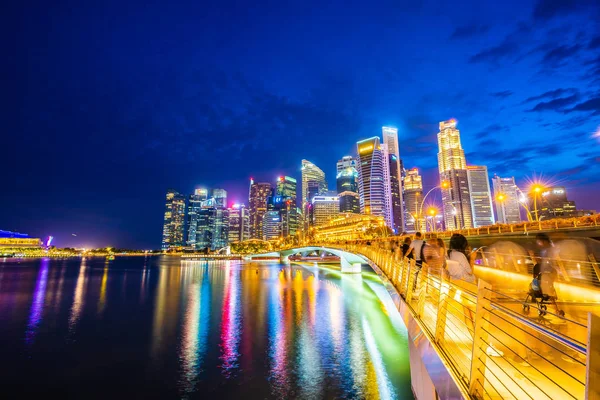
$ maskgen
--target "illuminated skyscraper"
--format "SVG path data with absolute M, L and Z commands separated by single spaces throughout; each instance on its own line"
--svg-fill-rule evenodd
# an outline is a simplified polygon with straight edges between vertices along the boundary
M 263 217 L 267 209 L 267 200 L 272 194 L 272 187 L 270 183 L 256 183 L 251 179 L 249 198 L 249 207 L 250 229 L 250 238 L 255 239 L 262 239 L 263 235 Z
M 360 195 L 356 192 L 346 191 L 338 194 L 339 202 L 339 213 L 351 213 L 360 214 Z
M 310 202 L 308 195 L 309 182 L 315 182 L 318 187 L 318 195 L 327 191 L 327 183 L 325 177 L 325 173 L 318 167 L 309 161 L 303 159 L 301 168 L 302 174 L 302 203 Z
M 494 215 L 492 207 L 491 191 L 490 191 L 488 171 L 486 166 L 467 166 L 467 171 L 469 191 L 470 195 L 473 220 L 473 224 L 474 228 L 492 225 L 495 223 Z
M 196 189 L 194 194 L 189 195 L 188 201 L 187 222 L 187 234 L 186 245 L 195 249 L 196 241 L 197 219 L 202 206 L 202 202 L 207 200 L 207 189 Z
M 266 240 L 270 240 L 279 238 L 281 234 L 281 220 L 279 211 L 274 210 L 272 211 L 267 211 L 264 215 L 262 226 L 263 230 L 262 239 Z
M 244 204 L 235 204 L 228 209 L 229 213 L 229 242 L 236 242 L 248 240 L 250 238 L 249 231 L 249 213 L 247 209 Z
M 406 172 L 406 176 L 404 180 L 404 195 L 406 215 L 406 228 L 407 232 L 424 231 L 426 226 L 425 219 L 422 215 L 420 219 L 418 214 L 421 210 L 420 209 L 423 198 L 423 193 L 422 178 L 419 174 L 419 170 L 416 168 L 412 168 Z
M 185 212 L 185 197 L 174 190 L 169 190 L 166 195 L 166 203 L 163 223 L 162 250 L 167 250 L 172 248 L 181 247 L 184 245 L 184 234 Z
M 516 184 L 514 177 L 504 178 L 495 175 L 492 179 L 496 211 L 498 222 L 505 224 L 511 224 L 521 222 L 520 207 L 519 201 L 520 201 L 519 189 Z
M 297 204 L 297 183 L 296 179 L 286 176 L 279 176 L 277 183 L 276 194 L 274 203 L 276 209 L 280 211 L 281 223 L 281 232 L 283 237 L 295 235 L 298 229 L 300 213 Z
M 223 189 L 213 189 L 212 194 L 215 201 L 215 207 L 220 208 L 225 208 L 227 204 L 227 191 Z
M 339 216 L 339 198 L 336 196 L 319 196 L 314 197 L 312 201 L 313 219 L 315 226 L 320 226 L 325 224 L 330 221 L 330 220 Z
M 357 184 L 358 176 L 358 171 L 353 167 L 346 167 L 338 172 L 336 178 L 337 194 L 348 191 L 358 193 L 358 182 Z
M 356 160 L 351 156 L 344 156 L 342 159 L 338 160 L 336 167 L 336 173 L 339 173 L 349 167 L 356 169 Z
M 381 145 L 379 137 L 374 137 L 357 142 L 358 162 L 358 181 L 361 213 L 384 217 L 386 223 L 389 227 L 393 226 L 393 219 L 391 207 L 391 192 L 387 146 Z
M 438 162 L 440 178 L 440 182 L 446 183 L 447 187 L 442 189 L 442 197 L 445 225 L 447 230 L 465 229 L 473 227 L 471 204 L 468 181 L 466 161 L 464 151 L 461 146 L 460 137 L 460 133 L 456 126 L 457 122 L 454 120 L 439 122 L 440 131 L 437 136 L 439 149 L 438 156 Z
M 404 204 L 402 182 L 402 164 L 400 156 L 398 141 L 398 132 L 397 128 L 389 127 L 382 127 L 383 142 L 387 146 L 388 152 L 389 176 L 391 199 L 392 228 L 396 233 L 400 233 L 405 230 L 404 209 Z

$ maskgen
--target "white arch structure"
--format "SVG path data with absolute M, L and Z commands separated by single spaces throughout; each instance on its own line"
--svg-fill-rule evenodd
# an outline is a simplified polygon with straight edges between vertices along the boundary
M 285 263 L 289 262 L 289 256 L 299 253 L 318 251 L 324 251 L 340 257 L 341 269 L 341 273 L 360 273 L 362 264 L 366 264 L 368 263 L 367 259 L 362 256 L 338 249 L 320 246 L 310 246 L 308 247 L 301 247 L 272 252 L 249 255 L 244 258 L 250 260 L 251 260 L 255 257 L 279 257 L 280 261 Z

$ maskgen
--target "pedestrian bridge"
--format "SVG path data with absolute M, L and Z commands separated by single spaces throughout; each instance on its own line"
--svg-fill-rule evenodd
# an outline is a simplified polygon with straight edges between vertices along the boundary
M 340 257 L 341 269 L 341 273 L 360 273 L 361 271 L 362 264 L 367 264 L 368 262 L 367 258 L 363 256 L 337 248 L 320 246 L 308 246 L 304 247 L 300 247 L 287 249 L 265 253 L 256 254 L 245 256 L 244 259 L 249 260 L 257 258 L 273 257 L 279 258 L 281 262 L 289 262 L 289 257 L 296 254 L 303 254 L 315 252 L 325 252 Z

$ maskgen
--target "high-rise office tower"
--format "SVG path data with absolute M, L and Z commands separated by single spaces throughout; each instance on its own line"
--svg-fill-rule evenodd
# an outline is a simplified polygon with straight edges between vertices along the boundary
M 169 190 L 166 195 L 166 200 L 163 224 L 162 247 L 161 245 L 162 250 L 166 250 L 173 248 L 184 246 L 184 234 L 185 212 L 185 197 L 174 190 Z
M 226 208 L 227 202 L 227 191 L 223 189 L 213 189 L 212 194 L 213 199 L 214 197 L 215 203 L 215 207 L 220 208 Z
M 195 248 L 196 241 L 197 219 L 202 206 L 202 202 L 207 200 L 207 193 L 206 189 L 196 189 L 194 194 L 189 195 L 188 201 L 187 222 L 187 235 L 186 244 L 193 249 Z
M 388 157 L 387 146 L 380 143 L 379 137 L 374 137 L 357 142 L 358 162 L 358 181 L 361 213 L 384 217 L 387 226 L 391 227 L 393 223 L 393 219 L 391 207 L 391 190 L 389 174 L 389 161 Z
M 272 194 L 272 187 L 270 183 L 255 183 L 252 178 L 250 182 L 249 205 L 250 231 L 250 237 L 254 239 L 262 239 L 263 235 L 263 217 L 267 209 L 267 200 Z
M 219 207 L 214 209 L 213 213 L 214 217 L 213 222 L 214 224 L 212 228 L 213 232 L 213 238 L 211 247 L 213 250 L 222 248 L 227 246 L 229 241 L 229 213 L 228 209 L 223 208 Z
M 299 226 L 299 220 L 300 214 L 297 205 L 297 183 L 296 179 L 286 176 L 280 176 L 277 181 L 275 201 L 276 207 L 274 207 L 280 211 L 281 223 L 281 228 L 282 236 L 285 237 L 295 235 Z
M 351 213 L 360 214 L 360 198 L 358 192 L 346 191 L 338 194 L 339 202 L 339 213 Z
M 398 132 L 397 128 L 389 127 L 382 127 L 383 142 L 387 146 L 388 152 L 389 176 L 390 182 L 391 204 L 392 224 L 391 228 L 397 233 L 401 233 L 405 230 L 404 209 L 404 205 L 402 181 L 402 163 L 400 157 L 398 138 Z
M 520 207 L 520 200 L 519 189 L 516 184 L 514 177 L 503 178 L 495 175 L 492 179 L 493 188 L 497 218 L 498 222 L 505 224 L 511 224 L 521 222 Z
M 275 210 L 265 212 L 262 227 L 262 239 L 267 240 L 276 239 L 280 237 L 281 233 L 281 217 L 279 211 Z
M 349 166 L 338 171 L 336 179 L 337 194 L 348 191 L 358 193 L 358 172 L 355 167 Z M 339 167 L 339 161 L 338 164 Z
M 250 239 L 249 230 L 249 213 L 247 209 L 244 204 L 235 204 L 228 208 L 229 214 L 229 234 L 228 238 L 230 243 L 244 241 Z
M 423 215 L 419 215 L 419 213 L 423 214 L 423 210 L 420 209 L 423 199 L 423 190 L 422 179 L 417 168 L 413 168 L 406 171 L 406 175 L 404 181 L 404 196 L 406 216 L 406 228 L 407 232 L 425 231 L 426 225 L 426 221 Z
M 339 173 L 347 168 L 352 168 L 356 169 L 356 160 L 351 156 L 344 156 L 342 159 L 338 160 L 336 167 L 336 173 Z
M 473 227 L 471 204 L 468 181 L 466 161 L 464 151 L 461 146 L 459 130 L 456 127 L 457 123 L 454 119 L 446 121 L 440 122 L 439 126 L 440 130 L 437 136 L 439 149 L 438 156 L 438 163 L 440 178 L 440 182 L 445 186 L 441 188 L 445 226 L 447 230 L 465 229 Z
M 545 187 L 541 193 L 532 192 L 528 194 L 530 202 L 529 205 L 533 218 L 536 218 L 536 206 L 537 208 L 538 220 L 547 220 L 557 218 L 569 218 L 586 215 L 589 215 L 589 211 L 577 210 L 575 202 L 571 200 L 568 200 L 566 188 L 562 186 Z M 535 195 L 538 199 L 533 200 Z
M 229 242 L 229 209 L 216 208 L 211 198 L 206 201 L 202 202 L 202 206 L 197 216 L 196 239 L 194 248 L 197 250 L 208 249 L 216 250 L 227 246 Z
M 318 167 L 314 164 L 307 160 L 302 160 L 301 173 L 302 171 L 302 202 L 303 204 L 310 201 L 308 194 L 309 182 L 316 182 L 318 189 L 318 195 L 326 191 L 327 191 L 327 183 L 325 177 L 325 173 Z
M 319 196 L 314 197 L 312 201 L 313 221 L 315 226 L 320 226 L 325 224 L 330 221 L 330 220 L 339 216 L 339 198 L 336 196 Z
M 494 213 L 492 207 L 491 191 L 490 191 L 488 171 L 486 166 L 467 166 L 468 184 L 471 202 L 471 206 L 474 228 L 492 225 L 495 223 Z

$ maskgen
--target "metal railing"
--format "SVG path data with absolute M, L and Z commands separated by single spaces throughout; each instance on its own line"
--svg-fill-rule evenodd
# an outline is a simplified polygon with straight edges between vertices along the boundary
M 586 385 L 586 368 L 590 368 L 587 353 L 588 333 L 592 328 L 587 324 L 554 315 L 545 304 L 530 303 L 494 288 L 491 284 L 481 279 L 476 284 L 450 279 L 442 267 L 424 264 L 422 268 L 418 267 L 414 260 L 398 259 L 391 252 L 363 245 L 347 245 L 343 246 L 329 246 L 364 256 L 386 276 L 400 294 L 440 355 L 446 361 L 450 371 L 466 396 L 484 399 L 508 398 L 527 399 L 585 399 L 588 390 L 599 390 Z M 539 310 L 544 317 L 538 319 L 538 313 L 523 313 L 526 307 Z

